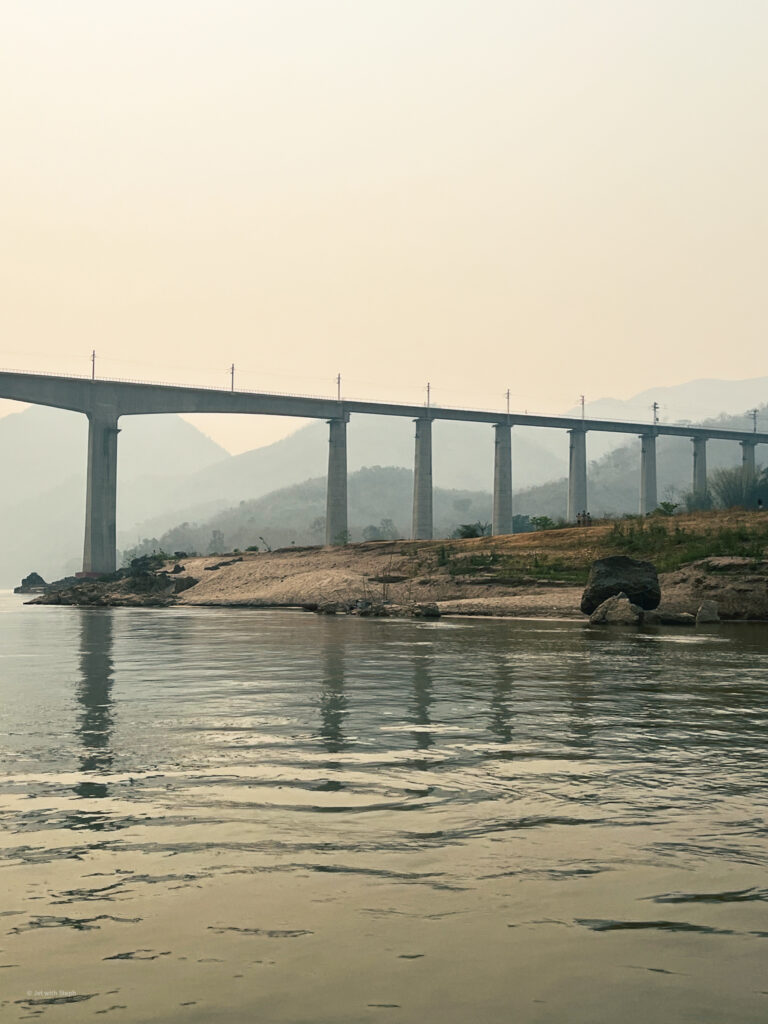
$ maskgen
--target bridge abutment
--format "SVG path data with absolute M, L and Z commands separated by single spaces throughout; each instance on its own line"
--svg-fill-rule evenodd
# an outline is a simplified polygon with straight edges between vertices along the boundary
M 415 447 L 412 539 L 433 539 L 433 505 L 431 420 L 421 417 L 415 420 Z
M 494 427 L 495 435 L 494 484 L 493 501 L 492 530 L 493 535 L 504 535 L 513 533 L 512 478 L 511 445 L 511 427 L 506 424 L 496 424 Z
M 326 522 L 326 544 L 334 546 L 345 545 L 348 541 L 347 462 L 346 426 L 348 421 L 348 416 L 329 420 L 329 451 L 327 485 Z
M 116 528 L 118 415 L 112 411 L 100 410 L 88 414 L 89 424 L 85 531 L 83 571 L 87 573 L 107 574 L 116 571 Z

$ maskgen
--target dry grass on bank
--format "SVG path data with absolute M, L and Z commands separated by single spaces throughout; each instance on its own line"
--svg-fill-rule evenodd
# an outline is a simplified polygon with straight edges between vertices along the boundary
M 592 562 L 597 558 L 620 554 L 652 561 L 660 572 L 672 571 L 691 561 L 712 556 L 734 556 L 762 558 L 768 546 L 768 512 L 733 509 L 690 513 L 685 515 L 637 517 L 593 523 L 591 527 L 572 527 L 500 537 L 409 543 L 421 558 L 443 563 L 453 575 L 477 573 L 533 575 L 540 579 L 559 578 L 574 582 L 584 581 Z
M 575 527 L 517 535 L 458 540 L 369 542 L 334 548 L 289 548 L 267 553 L 245 554 L 219 568 L 220 556 L 183 559 L 185 572 L 199 582 L 178 597 L 181 604 L 300 605 L 315 602 L 353 601 L 361 598 L 407 605 L 417 602 L 482 602 L 483 606 L 498 606 L 501 614 L 524 614 L 522 610 L 542 606 L 538 613 L 559 613 L 570 606 L 575 610 L 591 564 L 598 557 L 619 553 L 652 561 L 661 572 L 668 572 L 697 559 L 720 555 L 761 558 L 768 544 L 768 514 L 733 511 L 593 523 L 592 527 Z M 500 603 L 514 602 L 515 607 L 502 611 Z

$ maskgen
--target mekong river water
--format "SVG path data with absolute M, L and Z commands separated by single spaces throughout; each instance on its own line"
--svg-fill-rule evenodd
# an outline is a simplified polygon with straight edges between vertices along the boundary
M 2 677 L 0 1016 L 3 1020 L 205 1022 L 569 1024 L 675 1022 L 731 1024 L 768 1021 L 768 731 L 768 625 L 733 624 L 690 630 L 599 630 L 577 622 L 484 620 L 396 621 L 317 616 L 302 612 L 177 608 L 171 610 L 31 608 L 7 594 L 0 601 Z

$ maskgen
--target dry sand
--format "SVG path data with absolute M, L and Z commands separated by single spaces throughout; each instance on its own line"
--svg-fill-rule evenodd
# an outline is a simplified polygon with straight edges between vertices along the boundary
M 583 587 L 531 582 L 512 584 L 483 583 L 475 577 L 451 576 L 446 569 L 434 565 L 435 545 L 381 542 L 336 549 L 309 548 L 243 555 L 241 561 L 215 569 L 211 568 L 232 558 L 208 557 L 181 560 L 186 574 L 201 581 L 178 597 L 181 605 L 270 606 L 295 606 L 354 601 L 360 599 L 404 605 L 435 602 L 443 614 L 567 617 L 582 618 L 578 608 Z

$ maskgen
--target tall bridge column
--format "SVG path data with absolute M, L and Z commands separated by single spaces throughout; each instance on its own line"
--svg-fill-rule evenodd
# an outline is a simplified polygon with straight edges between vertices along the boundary
M 349 416 L 335 418 L 327 421 L 329 425 L 329 452 L 327 486 L 326 519 L 326 544 L 336 546 L 348 543 L 347 463 L 346 426 Z
M 432 449 L 431 436 L 431 420 L 422 417 L 415 420 L 415 450 L 413 506 L 413 522 L 412 527 L 413 539 L 432 539 L 433 531 Z
M 88 414 L 89 423 L 85 533 L 83 567 L 83 572 L 102 574 L 114 572 L 116 568 L 116 515 L 118 414 L 112 410 L 98 410 Z
M 705 498 L 708 492 L 707 475 L 706 443 L 708 439 L 701 437 L 692 438 L 693 448 L 693 494 L 695 498 Z
M 511 433 L 511 427 L 506 424 L 494 424 L 495 434 L 494 486 L 493 499 L 492 531 L 493 535 L 504 535 L 513 533 L 512 492 Z
M 756 465 L 755 456 L 756 442 L 750 441 L 741 441 L 740 443 L 742 450 L 742 472 L 745 483 L 749 482 L 754 480 L 756 475 Z
M 569 483 L 567 517 L 569 522 L 575 522 L 578 514 L 587 511 L 587 472 L 586 449 L 586 431 L 582 428 L 575 428 L 568 431 L 570 438 L 569 465 Z
M 640 496 L 639 509 L 640 515 L 646 515 L 657 507 L 658 503 L 657 496 L 656 449 L 656 434 L 641 434 Z

